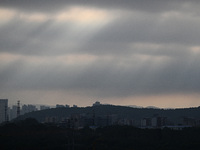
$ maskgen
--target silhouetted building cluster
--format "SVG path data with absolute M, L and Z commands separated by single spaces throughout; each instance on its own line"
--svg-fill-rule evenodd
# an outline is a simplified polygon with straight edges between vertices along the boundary
M 27 105 L 23 105 L 21 111 L 21 113 L 22 115 L 30 112 L 37 111 L 38 110 L 35 105 L 31 105 L 29 104 Z
M 51 108 L 49 106 L 41 105 L 40 108 L 40 110 L 44 110 L 49 109 Z
M 0 123 L 2 123 L 8 121 L 8 99 L 0 99 Z
M 67 127 L 77 129 L 82 128 L 87 126 L 92 128 L 109 126 L 114 125 L 125 125 L 138 127 L 145 128 L 162 128 L 166 127 L 174 129 L 181 129 L 185 127 L 187 127 L 200 126 L 200 118 L 195 118 L 184 116 L 178 118 L 178 120 L 169 120 L 170 116 L 169 118 L 161 116 L 158 114 L 156 114 L 151 117 L 145 117 L 141 119 L 139 118 L 135 119 L 128 115 L 115 114 L 109 113 L 98 113 L 100 112 L 95 113 L 95 110 L 99 110 L 99 106 L 103 106 L 102 105 L 99 101 L 96 101 L 93 105 L 91 112 L 74 113 L 70 113 L 63 117 L 63 115 L 47 114 L 47 116 L 40 122 L 51 124 L 55 124 L 59 126 Z M 38 111 L 38 108 L 34 105 L 20 105 L 20 102 L 18 101 L 17 105 L 13 105 L 10 109 L 8 106 L 8 99 L 0 99 L 0 123 L 2 123 L 13 119 L 21 115 L 35 111 Z M 65 108 L 67 109 L 71 107 L 70 106 L 66 104 L 67 105 L 62 105 L 58 104 L 54 107 L 59 108 Z M 49 106 L 41 105 L 39 110 L 45 110 L 51 108 Z M 78 106 L 74 104 L 71 108 L 78 108 Z M 76 111 L 79 109 L 71 109 Z
M 119 118 L 119 116 L 114 114 L 108 115 L 103 115 L 95 116 L 92 114 L 86 114 L 82 113 L 84 114 L 72 114 L 67 117 L 63 117 L 61 118 L 53 116 L 49 116 L 45 118 L 44 123 L 56 124 L 60 126 L 67 127 L 71 128 L 78 129 L 85 127 L 92 127 L 90 128 L 97 127 L 102 127 L 114 125 L 125 125 L 136 126 L 135 121 L 136 120 L 131 119 Z
M 167 118 L 166 117 L 162 117 L 157 114 L 155 115 L 151 118 L 143 118 L 141 121 L 141 127 L 144 128 L 160 128 L 167 125 Z
M 64 108 L 65 106 L 64 105 L 56 104 L 56 108 Z
M 200 119 L 193 118 L 187 117 L 182 117 L 182 123 L 183 125 L 192 126 L 200 126 Z
M 46 117 L 44 123 L 54 123 L 52 124 L 58 123 L 58 117 L 54 116 L 50 116 L 52 117 Z

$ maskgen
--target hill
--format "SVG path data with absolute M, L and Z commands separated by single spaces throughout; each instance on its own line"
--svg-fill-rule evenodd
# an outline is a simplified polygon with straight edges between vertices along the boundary
M 118 119 L 129 119 L 133 120 L 138 123 L 140 123 L 142 118 L 151 118 L 155 116 L 158 116 L 167 118 L 168 122 L 170 122 L 174 124 L 182 124 L 181 120 L 184 118 L 188 118 L 199 121 L 200 117 L 200 107 L 193 108 L 173 109 L 164 109 L 144 108 L 135 108 L 124 106 L 104 105 L 98 105 L 100 106 L 86 107 L 81 107 L 61 108 L 55 108 L 28 113 L 24 115 L 17 118 L 17 120 L 23 120 L 27 118 L 34 118 L 38 121 L 41 122 L 45 122 L 45 119 L 50 117 L 54 117 L 58 119 L 58 120 L 62 120 L 64 118 L 69 118 L 73 115 L 81 115 L 82 117 L 91 118 L 96 118 L 100 117 L 105 118 L 109 116 L 113 116 Z

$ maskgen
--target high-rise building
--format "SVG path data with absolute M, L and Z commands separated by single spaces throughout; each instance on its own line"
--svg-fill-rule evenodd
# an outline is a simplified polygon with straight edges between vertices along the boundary
M 11 109 L 10 107 L 10 118 L 9 119 L 11 120 L 17 117 L 17 112 L 18 106 L 17 105 L 13 105 Z
M 8 108 L 8 99 L 0 99 L 0 123 L 7 121 L 8 121 L 8 112 L 7 114 Z
M 37 109 L 35 105 L 31 105 L 29 104 L 27 105 L 23 105 L 21 111 L 21 113 L 22 115 L 30 112 L 37 111 Z

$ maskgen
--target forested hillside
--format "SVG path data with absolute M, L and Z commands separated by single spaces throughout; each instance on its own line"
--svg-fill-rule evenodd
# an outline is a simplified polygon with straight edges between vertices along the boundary
M 37 121 L 42 122 L 44 121 L 46 117 L 56 117 L 60 118 L 64 117 L 68 117 L 73 114 L 80 114 L 89 116 L 93 117 L 95 114 L 95 117 L 102 116 L 111 115 L 115 115 L 119 118 L 123 118 L 136 120 L 140 121 L 142 118 L 149 117 L 153 117 L 155 114 L 163 117 L 167 117 L 168 120 L 177 123 L 183 117 L 193 118 L 196 119 L 200 119 L 200 109 L 199 107 L 195 108 L 173 109 L 163 109 L 143 108 L 135 108 L 122 106 L 104 105 L 99 105 L 101 106 L 85 107 L 79 107 L 73 108 L 75 107 L 67 108 L 54 108 L 46 110 L 32 112 L 19 117 L 18 120 L 22 120 L 26 118 L 35 118 Z

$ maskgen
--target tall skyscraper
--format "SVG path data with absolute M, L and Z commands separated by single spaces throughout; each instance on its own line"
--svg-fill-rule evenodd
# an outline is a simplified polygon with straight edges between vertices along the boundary
M 10 110 L 10 115 L 9 119 L 11 120 L 17 117 L 17 110 L 18 106 L 17 105 L 13 105 L 11 109 Z
M 8 99 L 0 99 L 0 123 L 7 121 L 8 117 L 8 112 L 7 114 L 8 108 Z

